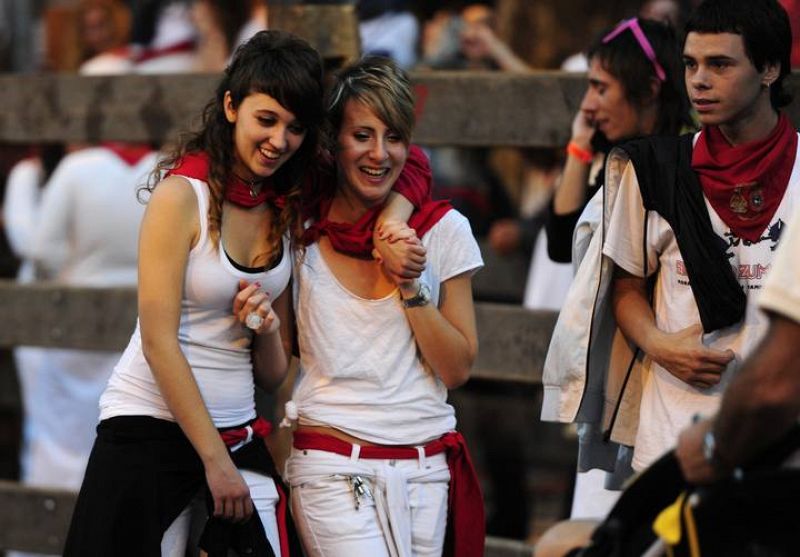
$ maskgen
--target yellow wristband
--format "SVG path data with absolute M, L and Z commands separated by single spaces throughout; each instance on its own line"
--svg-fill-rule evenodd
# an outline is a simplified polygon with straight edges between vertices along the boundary
M 594 153 L 581 147 L 577 143 L 570 141 L 567 146 L 566 152 L 585 164 L 591 164 L 594 157 Z

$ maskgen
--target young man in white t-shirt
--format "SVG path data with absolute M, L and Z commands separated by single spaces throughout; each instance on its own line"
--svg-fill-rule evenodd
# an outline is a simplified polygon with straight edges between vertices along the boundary
M 785 234 L 758 304 L 770 316 L 770 330 L 756 350 L 748 359 L 722 399 L 720 411 L 713 420 L 702 420 L 683 431 L 675 451 L 685 478 L 692 483 L 705 484 L 725 478 L 737 467 L 745 465 L 783 437 L 797 424 L 800 413 L 800 266 L 796 263 L 800 256 L 800 211 L 796 211 L 792 222 Z M 800 467 L 800 453 L 795 453 L 792 467 Z
M 791 36 L 787 15 L 776 0 L 704 0 L 687 23 L 683 52 L 687 92 L 703 128 L 701 133 L 676 140 L 646 138 L 622 147 L 631 162 L 625 167 L 618 190 L 610 189 L 606 179 L 605 204 L 613 203 L 602 253 L 613 261 L 613 314 L 624 336 L 643 353 L 641 367 L 633 360 L 621 370 L 606 368 L 603 421 L 597 428 L 600 437 L 590 440 L 580 449 L 592 457 L 601 453 L 596 444 L 620 447 L 614 470 L 625 475 L 631 446 L 633 469 L 642 470 L 675 445 L 679 435 L 697 413 L 710 415 L 717 411 L 723 390 L 741 363 L 767 333 L 768 319 L 754 303 L 771 269 L 775 249 L 790 215 L 800 207 L 800 166 L 797 162 L 798 135 L 777 110 L 789 102 L 782 91 L 782 80 L 789 72 Z M 536 543 L 536 556 L 551 557 L 588 542 L 593 522 L 561 522 Z M 589 333 L 595 357 L 607 357 L 594 326 L 608 326 L 607 322 L 593 315 L 602 310 L 596 301 Z M 586 361 L 587 373 L 577 381 L 563 377 L 558 387 L 569 392 L 590 383 L 589 372 L 602 370 Z M 604 277 L 600 275 L 589 287 L 602 291 Z M 621 387 L 613 387 L 613 375 L 622 372 Z
M 613 296 L 614 315 L 623 334 L 646 355 L 632 466 L 641 471 L 674 445 L 680 432 L 696 414 L 714 414 L 722 392 L 741 362 L 766 332 L 768 321 L 754 302 L 770 269 L 780 235 L 800 195 L 800 170 L 796 161 L 798 135 L 778 109 L 789 101 L 781 90 L 783 78 L 788 74 L 791 37 L 787 15 L 776 0 L 706 0 L 688 21 L 683 51 L 687 92 L 703 128 L 695 137 L 685 162 L 686 183 L 695 181 L 698 193 L 695 203 L 678 187 L 667 204 L 652 203 L 661 193 L 649 180 L 663 170 L 654 154 L 644 153 L 625 169 L 602 252 L 614 261 Z

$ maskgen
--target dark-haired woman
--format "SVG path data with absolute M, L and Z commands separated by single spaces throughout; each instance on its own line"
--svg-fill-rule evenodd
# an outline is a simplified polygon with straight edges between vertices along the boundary
M 183 555 L 187 537 L 190 500 L 205 487 L 210 516 L 199 544 L 213 557 L 234 549 L 241 555 L 288 555 L 288 537 L 282 523 L 284 504 L 273 464 L 261 439 L 270 432 L 270 424 L 255 415 L 254 384 L 268 390 L 280 384 L 286 374 L 289 346 L 285 341 L 289 299 L 291 235 L 299 230 L 301 191 L 308 169 L 313 169 L 318 149 L 317 134 L 322 118 L 322 66 L 319 54 L 303 41 L 280 31 L 264 31 L 239 48 L 205 111 L 202 131 L 190 137 L 159 165 L 151 178 L 149 203 L 141 226 L 139 260 L 138 326 L 101 399 L 101 421 L 65 549 L 65 555 Z

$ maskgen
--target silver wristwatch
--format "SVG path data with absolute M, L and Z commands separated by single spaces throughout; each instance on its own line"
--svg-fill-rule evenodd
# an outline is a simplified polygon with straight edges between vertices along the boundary
M 422 281 L 418 281 L 419 288 L 415 296 L 407 299 L 401 299 L 404 308 L 410 308 L 424 306 L 431 302 L 431 295 L 429 286 Z

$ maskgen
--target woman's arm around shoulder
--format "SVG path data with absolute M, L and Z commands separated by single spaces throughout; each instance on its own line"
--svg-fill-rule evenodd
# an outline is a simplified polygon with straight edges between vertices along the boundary
M 413 212 L 431 199 L 432 175 L 428 160 L 422 149 L 411 144 L 408 157 L 401 173 L 391 191 L 385 207 L 378 216 L 373 235 L 373 256 L 385 264 L 390 271 L 406 279 L 418 278 L 425 265 L 425 249 L 416 239 L 416 233 L 410 228 L 406 234 L 398 232 L 405 226 Z

